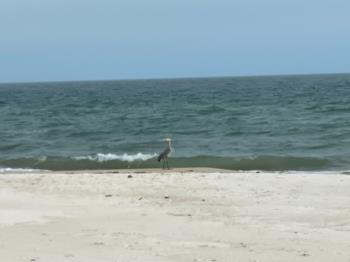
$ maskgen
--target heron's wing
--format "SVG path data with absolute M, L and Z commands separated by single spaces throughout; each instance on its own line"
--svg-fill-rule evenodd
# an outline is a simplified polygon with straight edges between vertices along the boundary
M 157 158 L 157 160 L 159 163 L 162 158 L 163 158 L 162 153 L 160 153 Z
M 159 161 L 164 158 L 170 153 L 170 149 L 168 148 L 167 148 L 161 152 L 157 158 L 158 162 Z
M 165 157 L 166 155 L 166 149 L 162 151 L 157 158 L 158 162 L 159 161 Z

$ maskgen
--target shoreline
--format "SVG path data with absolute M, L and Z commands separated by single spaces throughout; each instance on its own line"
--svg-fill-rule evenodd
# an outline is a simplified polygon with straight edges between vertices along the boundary
M 3 261 L 82 261 L 229 261 L 339 261 L 350 262 L 350 176 L 335 172 L 330 175 L 317 175 L 313 172 L 293 172 L 237 171 L 201 168 L 186 168 L 169 170 L 150 169 L 60 171 L 21 173 L 0 173 L 0 253 Z
M 60 174 L 64 173 L 71 174 L 79 174 L 83 173 L 90 174 L 97 174 L 112 173 L 116 174 L 121 173 L 181 173 L 189 172 L 187 173 L 229 173 L 234 174 L 238 173 L 277 174 L 311 174 L 334 175 L 350 175 L 350 169 L 332 170 L 262 170 L 258 169 L 246 170 L 235 170 L 220 168 L 204 167 L 198 166 L 200 167 L 177 167 L 168 169 L 156 168 L 126 168 L 104 169 L 96 169 L 62 170 L 52 170 L 38 169 L 6 168 L 0 169 L 0 175 L 13 174 L 44 174 L 48 173 L 53 174 Z

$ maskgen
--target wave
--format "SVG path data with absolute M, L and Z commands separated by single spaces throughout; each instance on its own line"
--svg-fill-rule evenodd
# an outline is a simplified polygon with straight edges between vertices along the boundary
M 0 173 L 8 173 L 15 172 L 13 173 L 22 172 L 20 173 L 25 172 L 35 172 L 39 171 L 37 169 L 23 168 L 12 168 L 6 167 L 8 168 L 0 168 Z
M 98 153 L 98 154 L 90 156 L 91 155 L 85 156 L 72 157 L 74 158 L 72 159 L 81 160 L 89 160 L 93 161 L 104 162 L 113 160 L 117 160 L 129 162 L 138 161 L 144 161 L 148 160 L 157 156 L 157 154 L 147 154 L 139 153 L 132 155 L 127 154 L 125 153 L 121 155 L 113 154 L 109 153 L 109 154 Z
M 161 163 L 156 161 L 156 154 L 146 154 L 142 153 L 132 154 L 105 154 L 99 153 L 95 155 L 68 157 L 47 156 L 49 157 L 32 158 L 0 159 L 0 167 L 6 168 L 39 169 L 59 171 L 72 170 L 121 169 L 128 168 L 161 168 Z M 335 166 L 332 160 L 322 158 L 283 156 L 260 156 L 252 158 L 243 158 L 212 156 L 192 156 L 190 157 L 171 157 L 169 160 L 170 167 L 176 168 L 179 167 L 206 167 L 227 169 L 234 170 L 260 170 L 273 171 L 296 170 L 300 171 L 309 170 L 313 170 L 317 171 L 333 169 Z

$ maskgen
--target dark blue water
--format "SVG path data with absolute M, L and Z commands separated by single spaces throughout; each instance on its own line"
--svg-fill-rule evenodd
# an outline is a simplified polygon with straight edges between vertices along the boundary
M 160 165 L 152 158 L 163 149 L 163 137 L 172 137 L 175 151 L 170 162 L 172 166 L 205 166 L 247 170 L 252 169 L 275 170 L 346 170 L 350 168 L 350 74 L 345 74 L 332 75 L 216 78 L 157 80 L 35 83 L 21 84 L 0 84 L 0 167 L 49 169 L 56 170 L 137 167 L 156 167 Z

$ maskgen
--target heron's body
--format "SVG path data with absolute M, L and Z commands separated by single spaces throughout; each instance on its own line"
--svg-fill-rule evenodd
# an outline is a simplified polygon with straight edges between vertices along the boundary
M 171 142 L 171 140 L 170 139 L 166 139 L 164 140 L 168 143 L 167 144 L 165 148 L 159 155 L 157 158 L 157 160 L 159 163 L 162 159 L 163 163 L 163 170 L 165 167 L 165 162 L 167 165 L 167 167 L 169 170 L 168 157 L 172 151 Z
M 162 159 L 163 159 L 168 157 L 169 153 L 170 155 L 171 149 L 168 147 L 164 149 L 159 155 L 157 159 L 159 163 Z

